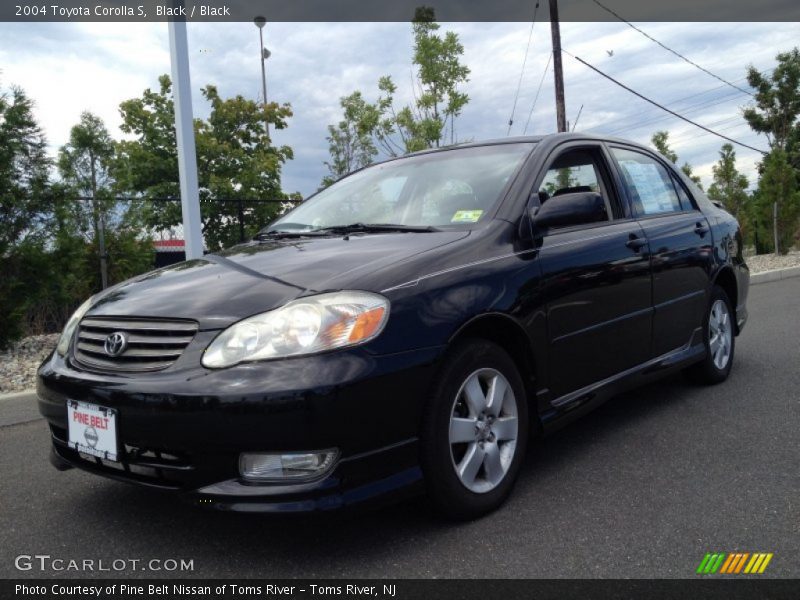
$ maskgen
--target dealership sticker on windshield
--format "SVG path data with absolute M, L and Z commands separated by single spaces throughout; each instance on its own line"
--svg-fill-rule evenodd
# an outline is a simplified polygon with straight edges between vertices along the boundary
M 478 221 L 483 213 L 483 210 L 460 210 L 455 212 L 455 213 L 451 220 L 452 223 L 473 223 Z
M 67 400 L 68 414 L 68 441 L 70 447 L 83 453 L 113 461 L 117 460 L 118 446 L 117 442 L 116 411 L 112 409 L 74 400 Z

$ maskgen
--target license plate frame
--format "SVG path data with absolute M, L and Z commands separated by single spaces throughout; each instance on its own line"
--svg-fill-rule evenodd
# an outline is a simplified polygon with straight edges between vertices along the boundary
M 79 452 L 114 462 L 119 462 L 118 414 L 117 410 L 92 403 L 69 399 L 67 403 L 68 431 L 68 441 L 69 447 Z

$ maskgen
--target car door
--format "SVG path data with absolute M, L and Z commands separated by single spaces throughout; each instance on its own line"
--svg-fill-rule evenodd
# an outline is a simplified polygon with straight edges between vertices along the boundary
M 610 151 L 614 158 L 624 187 L 635 214 L 649 242 L 653 281 L 653 339 L 652 356 L 657 357 L 686 345 L 700 328 L 708 300 L 707 295 L 713 258 L 710 226 L 705 217 L 697 208 L 688 192 L 672 169 L 657 157 L 629 147 L 611 145 Z
M 559 196 L 576 191 L 598 191 L 606 201 L 607 220 L 599 223 L 551 228 L 541 233 L 540 260 L 543 296 L 546 304 L 548 338 L 548 364 L 547 373 L 550 398 L 554 400 L 646 361 L 649 353 L 651 329 L 651 285 L 647 242 L 639 222 L 627 216 L 613 183 L 606 153 L 601 144 L 572 144 L 553 156 L 536 182 L 540 202 L 558 202 Z

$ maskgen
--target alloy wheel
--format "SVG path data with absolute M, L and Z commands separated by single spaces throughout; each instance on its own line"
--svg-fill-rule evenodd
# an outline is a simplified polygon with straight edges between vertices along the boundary
M 453 403 L 450 420 L 449 436 L 452 464 L 461 483 L 472 492 L 479 493 L 489 492 L 502 482 L 511 466 L 516 450 L 519 428 L 516 398 L 510 383 L 503 374 L 494 369 L 484 368 L 471 373 L 462 384 Z
M 726 367 L 730 358 L 732 345 L 732 332 L 730 314 L 726 303 L 722 299 L 717 299 L 712 305 L 709 317 L 709 346 L 713 362 L 717 369 L 722 370 Z

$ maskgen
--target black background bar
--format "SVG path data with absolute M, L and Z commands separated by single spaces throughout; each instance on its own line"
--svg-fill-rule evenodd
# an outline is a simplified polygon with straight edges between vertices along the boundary
M 673 580 L 507 580 L 275 580 L 219 579 L 215 580 L 161 579 L 123 580 L 82 578 L 78 579 L 3 580 L 0 584 L 0 599 L 40 598 L 70 600 L 102 599 L 107 600 L 172 600 L 181 598 L 202 600 L 283 598 L 293 600 L 373 599 L 382 600 L 537 600 L 572 599 L 591 600 L 744 599 L 796 600 L 800 581 L 775 579 L 741 575 L 729 577 L 699 576 L 695 579 Z M 124 586 L 142 587 L 142 592 L 120 593 Z M 75 587 L 87 590 L 70 593 Z
M 273 22 L 407 22 L 412 20 L 417 7 L 422 5 L 434 8 L 437 20 L 441 22 L 531 22 L 536 0 L 1 0 L 0 5 L 0 21 L 15 22 L 112 21 L 140 22 L 165 21 L 175 17 L 175 6 L 183 6 L 179 20 L 215 22 L 248 22 L 260 15 Z M 602 0 L 602 4 L 631 22 L 777 22 L 800 21 L 800 1 L 790 0 Z M 558 0 L 559 16 L 562 22 L 577 21 L 588 22 L 615 21 L 616 17 L 592 0 Z M 548 2 L 540 2 L 538 20 L 549 20 Z

